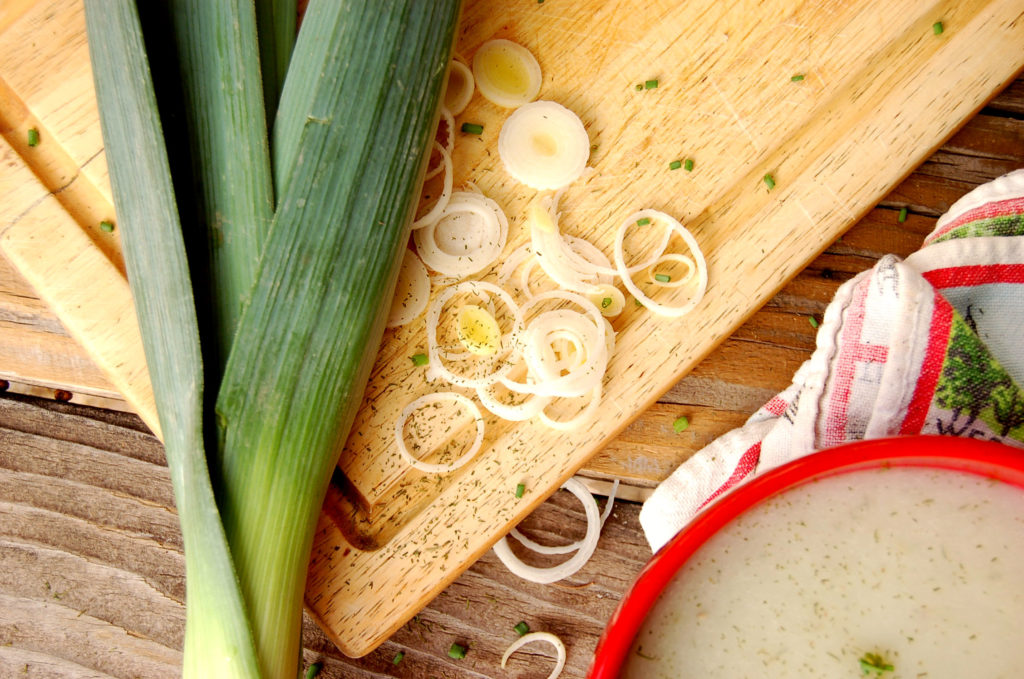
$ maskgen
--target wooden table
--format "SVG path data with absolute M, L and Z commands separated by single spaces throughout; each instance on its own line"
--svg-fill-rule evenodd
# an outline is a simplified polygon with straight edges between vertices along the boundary
M 416 617 L 374 652 L 358 660 L 344 658 L 311 622 L 304 627 L 305 662 L 322 661 L 322 677 L 544 677 L 551 670 L 546 647 L 526 648 L 500 669 L 501 651 L 517 637 L 512 628 L 519 620 L 562 637 L 569 650 L 564 677 L 584 677 L 600 632 L 626 589 L 650 554 L 638 523 L 639 501 L 654 483 L 706 443 L 739 424 L 773 394 L 787 386 L 792 374 L 814 349 L 814 331 L 809 319 L 820 315 L 838 286 L 888 252 L 906 256 L 917 248 L 940 214 L 971 188 L 1024 165 L 1024 78 L 1019 78 L 924 163 L 586 466 L 582 474 L 593 479 L 625 478 L 628 501 L 618 502 L 592 561 L 568 582 L 537 586 L 515 578 L 488 552 Z M 136 417 L 101 401 L 82 406 L 77 395 L 55 397 L 53 386 L 0 382 L 0 545 L 0 676 L 51 677 L 178 677 L 184 622 L 181 542 L 161 446 Z M 556 542 L 582 533 L 583 514 L 574 497 L 560 491 L 524 523 L 524 532 Z M 34 304 L 31 292 L 7 263 L 0 262 L 0 288 L 22 297 L 26 309 Z M 470 648 L 465 659 L 451 660 L 446 653 L 453 641 Z M 10 308 L 0 308 L 0 323 L 29 322 Z M 676 435 L 670 425 L 679 414 L 689 416 L 691 428 Z M 896 218 L 902 206 L 910 211 L 904 224 Z M 40 331 L 61 334 L 59 326 Z M 0 361 L 0 379 L 9 375 Z

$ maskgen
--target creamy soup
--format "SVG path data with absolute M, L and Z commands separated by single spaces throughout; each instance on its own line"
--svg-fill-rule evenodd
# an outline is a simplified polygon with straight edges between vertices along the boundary
M 855 472 L 818 481 L 785 493 L 745 513 L 703 546 L 664 591 L 635 640 L 623 676 L 640 679 L 664 677 L 733 679 L 798 677 L 920 679 L 984 679 L 1024 677 L 1024 493 L 1020 488 L 964 473 L 918 468 L 896 468 Z

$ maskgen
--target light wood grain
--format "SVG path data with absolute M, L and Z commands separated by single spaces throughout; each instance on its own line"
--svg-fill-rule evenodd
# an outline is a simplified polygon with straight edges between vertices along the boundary
M 721 351 L 743 353 L 769 335 L 785 341 L 762 356 L 782 366 L 777 372 L 756 365 L 751 375 L 694 372 L 688 380 L 677 381 L 829 243 L 874 204 L 1020 67 L 1011 59 L 1022 39 L 1018 5 L 1008 0 L 920 4 L 859 2 L 823 7 L 818 3 L 653 3 L 601 2 L 501 7 L 481 0 L 469 2 L 458 48 L 466 56 L 489 37 L 510 37 L 534 49 L 546 73 L 542 96 L 559 100 L 581 115 L 596 146 L 589 189 L 567 197 L 566 227 L 607 247 L 617 217 L 650 203 L 685 218 L 708 251 L 713 281 L 706 303 L 687 320 L 665 324 L 633 311 L 617 322 L 621 350 L 608 379 L 604 418 L 584 434 L 560 436 L 533 426 L 492 426 L 487 448 L 464 473 L 442 481 L 422 480 L 398 464 L 386 436 L 361 446 L 349 445 L 341 463 L 350 495 L 323 514 L 308 598 L 321 624 L 344 651 L 358 656 L 380 643 L 487 549 L 488 545 L 589 459 L 593 476 L 622 476 L 648 488 L 694 450 L 738 423 L 782 384 L 814 342 L 804 314 L 826 304 L 831 285 L 809 280 L 779 308 L 771 307 L 742 327 Z M 14 148 L 27 126 L 38 122 L 59 151 L 38 180 L 58 200 L 41 203 L 83 228 L 88 241 L 117 269 L 116 240 L 95 232 L 98 205 L 107 194 L 98 126 L 82 126 L 94 110 L 78 90 L 87 83 L 81 61 L 60 54 L 47 57 L 67 71 L 65 102 L 24 74 L 40 67 L 39 55 L 17 55 L 15 77 L 1 70 L 9 100 L 5 136 Z M 516 225 L 530 196 L 508 180 L 490 148 L 505 113 L 477 99 L 463 117 L 485 124 L 483 140 L 461 139 L 457 151 L 457 182 L 471 178 L 506 207 Z M 410 378 L 407 356 L 421 327 L 413 326 L 386 339 L 368 400 L 385 423 L 423 383 Z M 79 8 L 75 0 L 40 2 L 9 21 L 10 30 L 40 31 L 52 46 L 65 34 L 72 54 L 81 55 L 84 42 L 74 34 Z M 940 191 L 951 197 L 1013 156 L 968 173 L 966 181 L 924 176 L 899 186 L 912 209 L 929 204 L 922 198 Z M 669 173 L 666 162 L 684 155 L 698 159 L 694 174 Z M 43 290 L 52 278 L 52 262 L 23 263 L 43 275 L 29 277 Z M 509 502 L 508 489 L 525 478 L 532 490 L 520 503 Z M 830 270 L 841 277 L 854 269 L 859 256 L 852 251 Z M 670 431 L 671 421 L 683 413 L 694 423 L 682 436 Z M 655 76 L 663 86 L 637 94 L 634 81 Z M 84 187 L 81 200 L 62 199 L 68 176 L 72 190 Z M 391 431 L 369 416 L 360 432 Z M 767 171 L 779 184 L 770 194 L 760 180 Z M 114 285 L 103 288 L 106 301 L 125 295 Z M 941 37 L 930 32 L 936 18 L 947 24 Z M 699 396 L 710 390 L 719 401 L 703 405 Z M 408 592 L 400 601 L 389 595 L 395 586 Z M 796 72 L 807 74 L 800 84 L 788 80 Z M 47 22 L 48 13 L 63 12 L 60 20 Z M 355 550 L 349 541 L 379 549 Z M 109 348 L 109 341 L 81 344 Z

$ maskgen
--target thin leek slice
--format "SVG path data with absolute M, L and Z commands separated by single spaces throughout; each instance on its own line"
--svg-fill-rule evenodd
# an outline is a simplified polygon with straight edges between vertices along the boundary
M 454 145 L 455 137 L 454 128 L 455 124 L 453 114 L 446 108 L 441 108 L 441 119 L 438 130 L 438 136 L 440 136 L 442 125 L 444 130 L 444 142 L 436 142 L 446 150 L 450 157 L 454 150 Z M 431 156 L 431 164 L 424 178 L 425 181 L 431 179 L 438 174 L 447 170 L 451 175 L 451 168 L 444 165 L 443 158 L 438 151 L 439 160 L 435 165 Z
M 387 327 L 391 328 L 405 325 L 419 316 L 425 309 L 429 300 L 430 286 L 429 276 L 426 268 L 413 251 L 406 249 L 399 273 L 398 280 L 387 323 Z
M 551 555 L 572 553 L 582 547 L 582 539 L 568 544 L 551 546 L 538 543 L 522 534 L 517 528 L 512 528 L 509 535 L 531 550 L 540 554 Z M 605 506 L 600 516 L 600 520 L 602 528 L 609 517 L 613 508 L 619 485 L 619 480 L 615 479 L 606 500 Z
M 426 265 L 435 271 L 450 276 L 463 277 L 478 273 L 495 262 L 506 245 L 508 233 L 508 220 L 500 206 L 493 200 L 475 192 L 460 191 L 453 193 L 436 220 L 414 231 L 413 238 L 418 253 Z
M 519 106 L 507 119 L 499 132 L 498 152 L 508 173 L 519 182 L 539 190 L 555 190 L 569 185 L 583 174 L 590 152 L 590 142 L 585 127 L 576 114 L 556 102 L 541 100 Z
M 485 428 L 483 417 L 475 403 L 461 394 L 454 392 L 438 392 L 424 395 L 416 399 L 405 406 L 395 424 L 395 438 L 398 450 L 402 458 L 412 467 L 426 473 L 446 473 L 454 471 L 463 466 L 476 455 L 482 446 Z M 407 420 L 419 409 L 445 401 L 452 401 L 464 408 L 474 420 L 476 431 L 473 443 L 466 452 L 452 463 L 444 464 L 426 463 L 414 457 L 410 452 L 406 444 L 404 431 Z
M 526 644 L 537 642 L 546 642 L 552 645 L 556 652 L 556 665 L 549 675 L 547 679 L 557 679 L 560 675 L 566 663 L 567 653 L 564 643 L 556 636 L 548 632 L 531 632 L 524 635 L 510 644 L 503 654 L 500 667 L 505 668 L 508 660 L 512 654 Z
M 559 431 L 575 431 L 586 423 L 591 421 L 598 410 L 601 402 L 602 388 L 599 384 L 592 389 L 589 395 L 577 398 L 588 398 L 587 405 L 576 414 L 566 420 L 553 419 L 543 408 L 538 414 L 538 418 L 550 428 Z
M 435 223 L 440 219 L 449 203 L 451 198 L 453 186 L 453 168 L 450 154 L 440 143 L 434 142 L 434 148 L 440 153 L 442 161 L 443 181 L 442 191 L 429 210 L 413 222 L 411 228 L 417 230 Z
M 475 53 L 472 64 L 472 70 L 477 88 L 484 97 L 496 105 L 506 108 L 515 108 L 532 101 L 538 96 L 542 81 L 541 67 L 530 51 L 520 44 L 504 39 L 496 39 L 483 43 Z
M 521 329 L 522 316 L 519 307 L 510 294 L 495 284 L 482 281 L 465 281 L 445 288 L 428 306 L 426 314 L 427 348 L 429 361 L 428 376 L 432 379 L 440 379 L 456 386 L 477 389 L 493 383 L 509 372 L 514 365 L 503 359 L 514 344 Z M 466 370 L 475 370 L 477 374 L 469 375 L 453 371 L 444 360 L 445 355 L 438 339 L 438 329 L 443 311 L 448 301 L 458 295 L 472 295 L 484 301 L 485 305 L 490 302 L 492 295 L 506 304 L 507 314 L 512 318 L 512 328 L 502 336 L 500 350 L 491 356 L 479 357 Z
M 459 59 L 451 59 L 444 99 L 444 106 L 454 117 L 463 112 L 470 101 L 474 90 L 475 80 L 471 69 Z
M 707 264 L 698 243 L 691 233 L 677 220 L 669 215 L 653 209 L 645 209 L 628 216 L 618 229 L 614 247 L 614 255 L 615 263 L 625 287 L 643 306 L 660 315 L 668 317 L 680 317 L 691 311 L 703 297 L 706 290 L 708 281 Z M 624 242 L 626 232 L 644 218 L 666 224 L 671 232 L 680 236 L 689 249 L 696 266 L 696 281 L 695 290 L 680 304 L 666 304 L 657 302 L 642 291 L 633 279 L 625 261 Z
M 689 256 L 677 253 L 665 253 L 659 257 L 658 261 L 649 268 L 650 281 L 662 287 L 669 288 L 681 287 L 691 281 L 696 274 L 697 266 L 693 259 Z M 682 276 L 674 275 L 667 280 L 663 280 L 659 279 L 659 274 L 664 270 L 659 267 L 666 262 L 680 264 L 687 268 Z
M 597 545 L 601 528 L 601 521 L 596 502 L 586 487 L 578 479 L 570 478 L 561 487 L 574 494 L 580 501 L 583 506 L 587 520 L 586 533 L 579 548 L 574 555 L 564 562 L 555 566 L 546 568 L 533 566 L 525 563 L 513 554 L 505 535 L 493 547 L 494 552 L 510 572 L 524 579 L 541 584 L 549 584 L 563 579 L 578 572 L 590 559 Z

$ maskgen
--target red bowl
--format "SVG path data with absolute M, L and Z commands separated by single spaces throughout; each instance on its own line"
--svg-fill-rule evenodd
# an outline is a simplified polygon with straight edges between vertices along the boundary
M 610 619 L 598 643 L 588 677 L 592 679 L 612 679 L 618 676 L 644 620 L 662 592 L 680 569 L 695 552 L 720 529 L 747 510 L 774 496 L 817 479 L 862 470 L 883 467 L 921 467 L 945 469 L 975 474 L 1024 488 L 1024 451 L 988 441 L 934 436 L 910 436 L 855 442 L 805 456 L 769 471 L 736 488 L 705 509 L 654 555 L 641 571 Z

